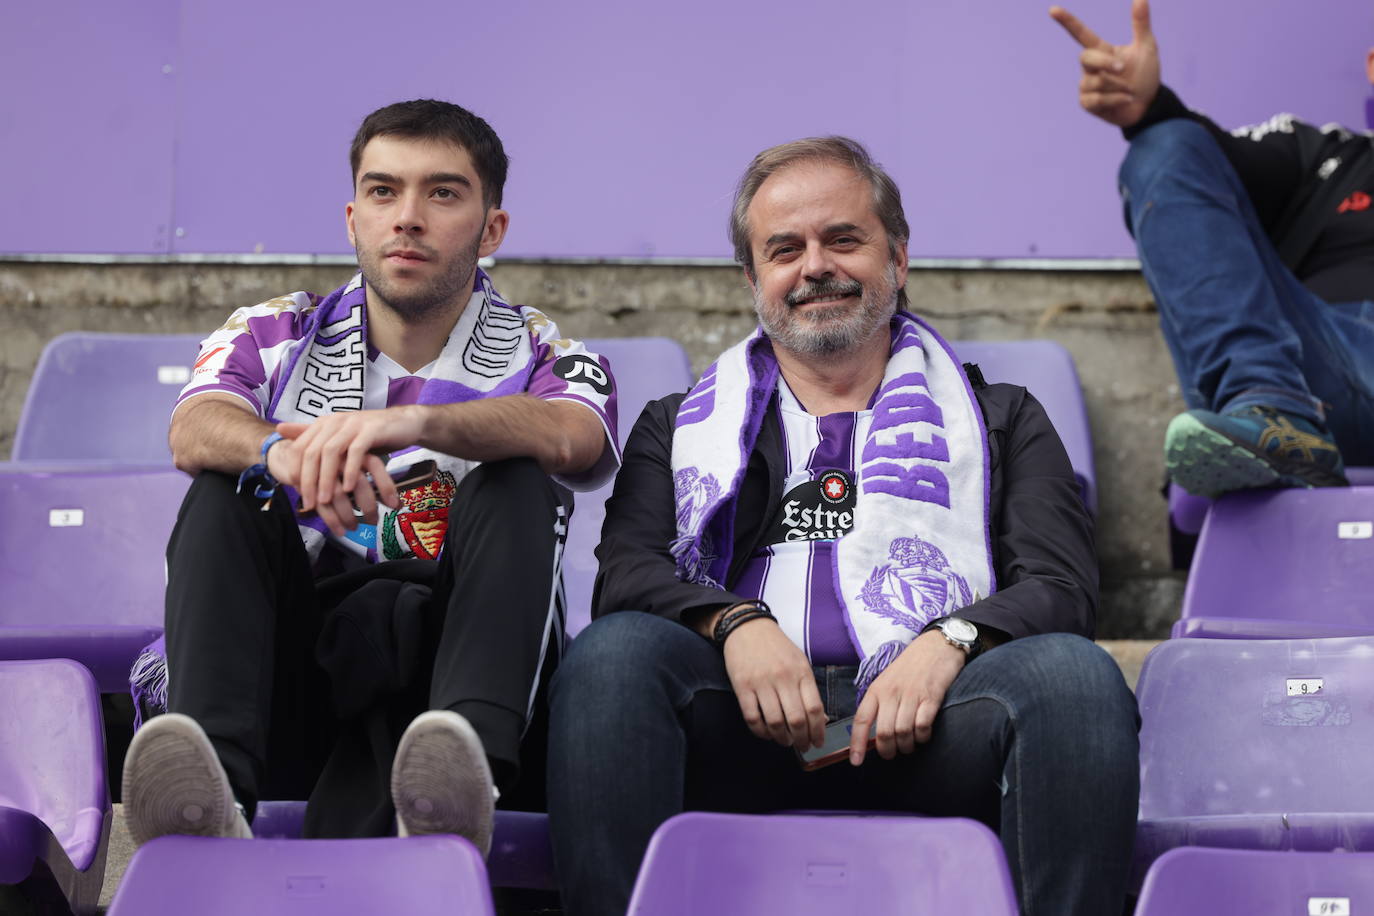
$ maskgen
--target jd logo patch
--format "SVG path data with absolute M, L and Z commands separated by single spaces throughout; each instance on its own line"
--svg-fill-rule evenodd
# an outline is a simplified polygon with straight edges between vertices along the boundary
M 611 392 L 611 384 L 609 375 L 594 358 L 583 355 L 574 355 L 561 357 L 554 363 L 553 370 L 554 374 L 567 381 L 587 384 L 599 393 L 605 395 Z

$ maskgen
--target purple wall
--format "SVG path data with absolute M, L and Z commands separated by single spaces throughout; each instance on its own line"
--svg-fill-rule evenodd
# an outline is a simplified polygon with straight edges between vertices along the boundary
M 122 6 L 88 0 L 57 0 L 44 4 L 7 4 L 0 24 L 0 164 L 10 178 L 8 218 L 0 222 L 0 253 L 347 253 L 341 210 L 350 193 L 345 148 L 361 116 L 390 100 L 427 95 L 458 100 L 490 120 L 514 159 L 506 196 L 513 227 L 499 257 L 728 257 L 724 228 L 732 185 L 751 156 L 764 146 L 809 134 L 841 132 L 863 139 L 896 176 L 906 195 L 913 257 L 1112 257 L 1132 255 L 1114 194 L 1114 171 L 1125 146 L 1118 133 L 1078 111 L 1076 45 L 1046 16 L 1047 3 L 1018 0 L 852 0 L 796 0 L 788 4 L 711 0 L 672 5 L 621 0 L 579 4 L 507 0 L 479 5 L 423 0 L 389 6 L 352 0 L 310 2 L 146 0 Z M 1279 109 L 1363 128 L 1364 53 L 1374 42 L 1374 10 L 1368 0 L 1159 0 L 1154 11 L 1166 79 L 1189 103 L 1228 125 L 1262 120 Z M 1128 0 L 1080 0 L 1068 6 L 1111 41 L 1129 36 Z

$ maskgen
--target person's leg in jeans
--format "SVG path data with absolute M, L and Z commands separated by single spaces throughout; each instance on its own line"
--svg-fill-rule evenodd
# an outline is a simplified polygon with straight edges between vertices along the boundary
M 1184 119 L 1172 119 L 1148 128 L 1133 139 L 1119 176 L 1128 223 L 1136 240 L 1144 273 L 1159 306 L 1162 326 L 1190 410 L 1170 432 L 1170 470 L 1188 489 L 1209 494 L 1247 486 L 1341 484 L 1341 459 L 1329 436 L 1322 404 L 1344 390 L 1347 341 L 1332 330 L 1329 307 L 1301 285 L 1281 261 L 1258 220 L 1242 183 L 1205 127 Z
M 956 680 L 929 744 L 891 762 L 871 755 L 860 770 L 841 763 L 810 774 L 802 772 L 792 751 L 755 738 L 745 726 L 718 651 L 684 626 L 631 611 L 600 619 L 577 638 L 553 686 L 549 792 L 551 831 L 568 913 L 623 913 L 649 838 L 661 822 L 686 809 L 764 812 L 796 807 L 906 809 L 927 815 L 975 817 L 1001 831 L 1025 913 L 1117 912 L 1124 898 L 1137 798 L 1137 750 L 1135 704 L 1111 658 L 1081 637 L 1051 636 L 1011 643 L 977 660 Z M 853 714 L 853 686 L 847 695 L 831 713 Z
M 887 762 L 871 752 L 863 767 L 865 806 L 880 810 L 898 808 L 932 816 L 975 817 L 999 832 L 1023 914 L 1077 915 L 1119 913 L 1125 901 L 1138 804 L 1138 721 L 1135 701 L 1112 657 L 1087 639 L 1067 634 L 1050 634 L 1014 640 L 973 660 L 954 680 L 934 724 L 930 742 Z

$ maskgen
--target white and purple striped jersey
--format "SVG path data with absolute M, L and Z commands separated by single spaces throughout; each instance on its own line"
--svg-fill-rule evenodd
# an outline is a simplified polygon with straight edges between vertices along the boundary
M 853 528 L 856 500 L 854 467 L 872 419 L 872 411 L 842 412 L 820 417 L 809 415 L 780 377 L 777 405 L 784 443 L 786 476 L 782 500 L 766 527 L 761 549 L 752 557 L 732 591 L 742 597 L 763 599 L 770 606 L 784 632 L 803 650 L 814 665 L 854 665 L 859 661 L 848 631 L 833 572 L 832 554 L 835 540 Z

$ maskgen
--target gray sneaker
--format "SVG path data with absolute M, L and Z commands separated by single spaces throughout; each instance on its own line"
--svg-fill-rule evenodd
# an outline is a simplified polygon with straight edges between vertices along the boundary
M 447 710 L 425 712 L 414 719 L 401 738 L 391 770 L 391 791 L 396 812 L 398 836 L 450 833 L 467 838 L 485 858 L 490 850 L 493 826 L 495 791 L 489 765 L 479 736 L 463 716 Z
M 205 732 L 190 716 L 168 713 L 151 718 L 135 735 L 127 751 L 123 768 L 122 797 L 127 825 L 134 842 L 140 845 L 156 837 L 171 834 L 240 838 L 252 838 L 253 834 L 241 807 L 235 802 L 227 776 Z

